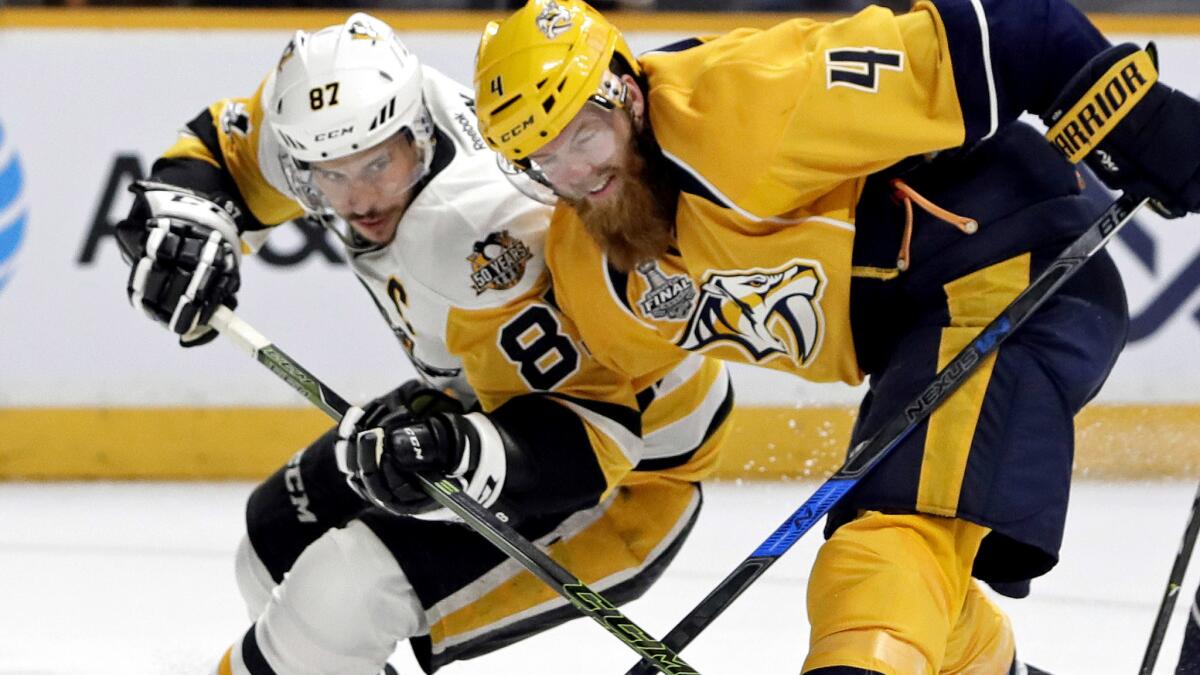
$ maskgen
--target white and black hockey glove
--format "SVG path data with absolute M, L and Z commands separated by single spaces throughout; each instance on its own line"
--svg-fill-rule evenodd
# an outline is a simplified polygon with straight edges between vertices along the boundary
M 374 505 L 397 515 L 414 516 L 433 514 L 440 507 L 412 478 L 417 473 L 436 478 L 444 477 L 457 481 L 464 492 L 488 508 L 496 503 L 504 486 L 507 469 L 505 445 L 500 433 L 488 418 L 481 413 L 417 410 L 391 405 L 385 399 L 373 403 L 360 411 L 355 409 L 343 419 L 336 448 L 339 464 L 347 474 L 350 484 Z
M 373 427 L 386 415 L 401 413 L 406 413 L 414 423 L 435 414 L 444 412 L 461 413 L 465 410 L 459 401 L 443 392 L 432 388 L 425 381 L 414 379 L 405 382 L 394 390 L 370 402 L 363 408 L 352 406 L 344 415 L 338 427 L 338 439 L 334 445 L 336 462 L 351 488 L 364 500 L 375 503 L 368 494 L 359 473 L 354 439 L 361 430 Z
M 149 316 L 180 336 L 180 342 L 184 347 L 207 343 L 216 337 L 216 332 L 206 324 L 218 306 L 236 307 L 236 293 L 240 285 L 239 269 L 241 247 L 238 230 L 232 214 L 206 197 L 180 187 L 140 180 L 131 189 L 138 195 L 130 217 L 117 225 L 117 238 L 124 257 L 132 267 L 126 290 L 131 304 L 144 310 Z

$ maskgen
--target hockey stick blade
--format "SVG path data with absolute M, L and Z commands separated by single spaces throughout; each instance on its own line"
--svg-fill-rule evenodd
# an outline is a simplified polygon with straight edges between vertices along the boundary
M 663 673 L 670 675 L 698 675 L 698 673 L 662 642 L 652 637 L 620 612 L 614 605 L 544 553 L 511 527 L 466 494 L 454 482 L 417 474 L 421 487 L 429 496 L 463 520 L 466 524 L 561 595 L 583 614 L 593 619 Z M 340 421 L 350 407 L 347 402 L 227 307 L 218 307 L 209 324 L 274 373 L 335 421 Z
M 665 644 L 680 652 L 819 520 L 826 515 L 863 476 L 897 446 L 968 378 L 975 368 L 1040 307 L 1052 294 L 1105 245 L 1147 200 L 1124 195 L 1115 201 L 1027 287 L 936 375 L 930 384 L 904 409 L 889 419 L 876 433 L 853 448 L 840 468 L 748 557 L 673 628 L 664 638 Z M 625 675 L 647 675 L 653 672 L 651 664 L 641 661 Z
M 1177 553 L 1146 649 L 1138 675 L 1150 675 L 1153 671 L 1174 606 L 1197 540 L 1197 535 L 1200 530 L 1200 487 L 1194 498 L 1183 538 Z

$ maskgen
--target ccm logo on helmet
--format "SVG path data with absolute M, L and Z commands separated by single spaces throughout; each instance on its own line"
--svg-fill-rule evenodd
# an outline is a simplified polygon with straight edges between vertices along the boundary
M 531 115 L 509 130 L 501 134 L 501 142 L 507 142 L 512 140 L 518 136 L 526 129 L 534 124 L 534 119 L 533 115 Z
M 354 127 L 355 126 L 351 125 L 343 128 L 334 129 L 316 134 L 314 137 L 314 142 L 320 142 L 333 139 L 353 133 Z

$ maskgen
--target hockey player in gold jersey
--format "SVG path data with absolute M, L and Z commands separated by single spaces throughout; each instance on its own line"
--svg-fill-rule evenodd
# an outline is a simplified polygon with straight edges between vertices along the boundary
M 221 675 L 380 674 L 399 640 L 408 639 L 426 673 L 458 659 L 477 656 L 577 616 L 562 598 L 475 533 L 454 523 L 404 477 L 415 471 L 447 475 L 609 599 L 621 603 L 642 594 L 672 559 L 693 526 L 701 501 L 698 481 L 711 471 L 733 397 L 721 363 L 681 351 L 642 361 L 638 370 L 608 369 L 587 355 L 571 319 L 556 306 L 542 249 L 551 209 L 524 196 L 501 171 L 477 132 L 470 91 L 417 61 L 386 24 L 358 13 L 341 25 L 295 36 L 254 97 L 219 101 L 194 120 L 154 167 L 117 235 L 132 267 L 128 288 L 132 302 L 179 335 L 185 345 L 201 344 L 215 335 L 206 323 L 216 306 L 236 301 L 242 247 L 255 248 L 275 225 L 309 212 L 339 234 L 352 268 L 422 377 L 347 414 L 342 423 L 302 450 L 255 490 L 246 509 L 247 535 L 237 552 L 237 580 L 255 623 L 219 661 Z M 379 461 L 379 473 L 362 473 L 361 452 Z M 342 345 L 346 359 L 378 358 Z
M 851 443 L 866 439 L 908 402 L 1099 213 L 1072 163 L 1085 158 L 1108 185 L 1152 198 L 1170 216 L 1200 210 L 1200 105 L 1157 81 L 1153 54 L 1130 45 L 1112 47 L 1086 19 L 1063 0 L 922 0 L 903 16 L 877 7 L 829 24 L 797 18 L 769 28 L 685 40 L 635 57 L 615 26 L 580 0 L 533 0 L 506 20 L 488 24 L 478 51 L 475 80 L 480 127 L 490 147 L 560 196 L 546 250 L 563 311 L 589 308 L 576 324 L 596 359 L 619 368 L 649 354 L 680 349 L 783 370 L 817 382 L 869 383 Z M 1018 597 L 1058 561 L 1072 464 L 1074 414 L 1099 390 L 1126 339 L 1128 314 L 1121 282 L 1109 257 L 1099 254 L 832 510 L 807 591 L 811 636 L 804 673 L 1022 673 L 1007 619 L 979 588 L 976 579 Z M 1051 141 L 1015 118 L 1026 110 L 1044 116 Z

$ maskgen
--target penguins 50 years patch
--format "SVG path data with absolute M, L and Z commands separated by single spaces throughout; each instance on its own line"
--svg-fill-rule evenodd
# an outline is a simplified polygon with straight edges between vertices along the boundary
M 478 296 L 488 289 L 503 290 L 514 287 L 523 277 L 527 263 L 532 257 L 532 253 L 524 243 L 504 231 L 490 234 L 484 241 L 475 242 L 473 253 L 466 258 L 470 263 L 472 268 L 471 279 L 472 287 Z

